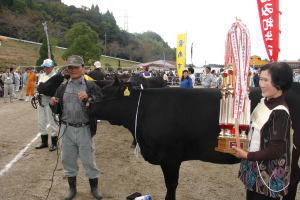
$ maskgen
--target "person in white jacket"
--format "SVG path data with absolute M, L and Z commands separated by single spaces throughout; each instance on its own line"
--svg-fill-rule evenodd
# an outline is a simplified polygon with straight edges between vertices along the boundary
M 49 125 L 48 129 L 51 135 L 51 141 L 52 143 L 49 149 L 49 151 L 54 151 L 58 148 L 57 147 L 58 125 L 55 122 L 49 105 L 50 99 L 52 97 L 41 94 L 40 95 L 40 104 L 38 107 L 38 130 L 41 135 L 41 138 L 42 142 L 38 147 L 37 145 L 36 149 L 40 149 L 48 147 L 48 139 L 47 126 Z M 53 70 L 54 64 L 54 62 L 50 59 L 46 59 L 41 66 L 45 67 L 44 68 L 44 73 L 40 74 L 38 82 L 38 84 L 46 82 L 46 81 L 54 75 L 55 75 L 55 71 Z

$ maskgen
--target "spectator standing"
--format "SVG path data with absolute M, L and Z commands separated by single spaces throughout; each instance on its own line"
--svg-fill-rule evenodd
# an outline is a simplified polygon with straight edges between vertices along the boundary
M 35 87 L 36 83 L 36 79 L 37 80 L 35 72 L 32 71 L 32 68 L 29 68 L 29 72 L 28 70 L 27 75 L 26 92 L 26 96 L 25 101 L 31 101 L 31 99 L 34 95 Z
M 140 76 L 143 76 L 144 78 L 148 78 L 152 77 L 152 73 L 150 72 L 149 71 L 149 66 L 147 65 L 148 66 L 143 66 L 143 72 L 140 72 Z
M 300 71 L 299 71 L 295 73 L 293 81 L 296 82 L 300 83 Z
M 253 80 L 254 86 L 255 87 L 259 87 L 259 76 L 258 72 L 254 72 Z
M 58 127 L 54 120 L 49 104 L 51 96 L 45 96 L 47 95 L 40 94 L 40 103 L 37 108 L 38 112 L 38 130 L 41 135 L 41 144 L 38 146 L 34 148 L 38 149 L 47 148 L 48 146 L 48 139 L 47 126 L 49 125 L 48 129 L 51 135 L 51 145 L 49 149 L 49 151 L 55 151 L 57 148 L 57 143 Z M 57 73 L 53 70 L 54 64 L 54 63 L 51 59 L 48 59 L 44 60 L 42 65 L 44 73 L 40 74 L 38 84 L 46 82 L 47 80 L 56 74 Z
M 3 73 L 1 79 L 2 77 L 2 81 L 4 84 L 4 103 L 7 103 L 8 101 L 8 97 L 10 100 L 11 103 L 13 98 L 14 85 L 13 82 L 14 77 L 12 72 L 11 74 L 10 68 L 6 68 L 5 71 L 5 73 Z
M 211 73 L 211 67 L 206 67 L 205 70 L 206 72 L 203 78 L 202 79 L 202 86 L 205 88 L 211 88 L 213 85 L 215 80 L 214 79 L 213 75 Z
M 193 86 L 192 79 L 189 77 L 188 72 L 189 71 L 185 70 L 183 72 L 182 78 L 181 76 L 180 88 L 193 88 Z
M 4 90 L 3 92 L 4 89 L 3 90 L 4 85 L 3 81 L 2 80 L 3 71 L 0 71 L 0 97 L 3 97 L 4 93 Z
M 16 97 L 16 84 L 17 80 L 15 70 L 12 66 L 10 69 L 10 72 L 13 76 L 13 89 L 12 96 L 14 100 Z
M 19 100 L 24 100 L 24 94 L 26 90 L 27 78 L 27 74 L 29 71 L 28 67 L 27 69 L 26 67 L 25 73 L 24 71 L 21 75 L 21 82 L 22 84 L 21 91 L 20 95 Z
M 189 76 L 192 80 L 193 88 L 195 85 L 195 79 L 194 70 L 191 66 L 190 68 L 189 66 L 188 71 Z
M 167 72 L 163 72 L 163 79 L 167 84 L 168 82 L 168 77 L 166 73 Z
M 18 71 L 16 71 L 14 72 L 15 80 L 15 93 L 17 93 L 20 89 L 20 76 Z
M 96 61 L 95 63 L 94 61 L 94 70 L 93 70 L 88 73 L 88 77 L 89 76 L 95 80 L 104 80 L 105 78 L 105 73 L 102 72 L 101 67 L 102 69 L 101 63 L 100 61 Z
M 211 74 L 213 75 L 213 81 L 211 87 L 214 88 L 218 88 L 218 78 L 217 74 L 215 70 L 212 70 Z

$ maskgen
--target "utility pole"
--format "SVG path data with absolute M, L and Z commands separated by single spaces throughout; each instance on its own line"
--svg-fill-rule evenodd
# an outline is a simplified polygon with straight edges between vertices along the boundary
M 104 55 L 106 55 L 106 31 L 105 34 L 105 50 Z
M 48 32 L 47 23 L 45 22 L 41 24 L 43 25 L 46 36 L 48 49 L 48 59 L 51 59 L 50 45 L 49 41 Z

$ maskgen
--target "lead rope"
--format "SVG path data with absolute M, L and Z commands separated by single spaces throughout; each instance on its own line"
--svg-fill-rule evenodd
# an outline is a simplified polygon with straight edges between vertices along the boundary
M 138 158 L 141 152 L 139 144 L 137 140 L 137 124 L 138 114 L 140 101 L 143 88 L 142 83 L 141 86 L 141 92 L 140 92 L 138 101 L 137 106 L 135 120 L 135 136 L 136 146 L 134 152 L 135 156 Z
M 281 189 L 279 190 L 274 190 L 269 187 L 271 184 L 272 183 L 270 183 L 273 176 L 274 176 L 274 171 L 272 174 L 269 180 L 269 185 L 267 185 L 267 184 L 262 177 L 259 166 L 257 160 L 256 162 L 260 178 L 265 186 L 271 191 L 277 193 L 282 191 L 286 189 L 290 184 L 290 182 Z
M 277 193 L 282 191 L 286 189 L 290 184 L 290 182 L 289 182 L 279 190 L 274 190 L 270 188 L 271 182 L 272 177 L 273 177 L 275 172 L 272 173 L 269 179 L 269 183 L 267 186 L 267 184 L 264 180 L 261 174 L 259 165 L 257 161 L 256 160 L 257 169 L 258 167 L 259 176 L 265 186 L 271 191 Z M 293 129 L 291 127 L 290 132 L 290 140 L 291 144 L 293 144 L 293 146 L 292 145 L 289 151 L 292 156 L 292 151 L 294 146 L 295 149 L 295 145 L 293 143 Z M 289 176 L 291 172 L 291 162 L 290 160 L 289 171 L 290 169 Z

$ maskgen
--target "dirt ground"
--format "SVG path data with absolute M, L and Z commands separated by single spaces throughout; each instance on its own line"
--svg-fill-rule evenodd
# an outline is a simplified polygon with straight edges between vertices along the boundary
M 136 158 L 130 146 L 132 137 L 126 128 L 114 126 L 105 121 L 101 121 L 98 125 L 98 131 L 94 138 L 96 146 L 96 159 L 97 165 L 101 172 L 100 184 L 100 188 L 104 196 L 104 200 L 125 200 L 128 195 L 135 192 L 139 192 L 143 194 L 151 194 L 155 200 L 163 200 L 166 191 L 162 172 L 159 166 L 155 166 L 145 162 L 142 157 Z M 48 149 L 36 150 L 33 148 L 40 143 L 40 138 L 34 142 L 17 162 L 11 167 L 9 171 L 0 176 L 0 200 L 40 200 L 45 199 L 51 184 L 51 179 L 57 158 L 57 152 L 48 152 Z M 237 174 L 239 165 L 218 165 L 197 161 L 183 162 L 181 167 L 179 185 L 177 191 L 177 200 L 240 200 L 245 199 L 243 186 L 237 178 Z M 37 135 L 37 112 L 33 109 L 29 103 L 20 101 L 4 104 L 0 97 L 0 171 Z M 62 166 L 60 160 L 55 174 L 53 185 L 50 195 L 48 199 L 55 200 L 63 199 L 68 187 L 66 179 L 64 178 Z M 86 200 L 93 199 L 89 191 L 89 185 L 80 161 L 80 172 L 78 178 L 78 193 L 75 200 Z M 300 188 L 298 188 L 298 199 L 300 199 Z

